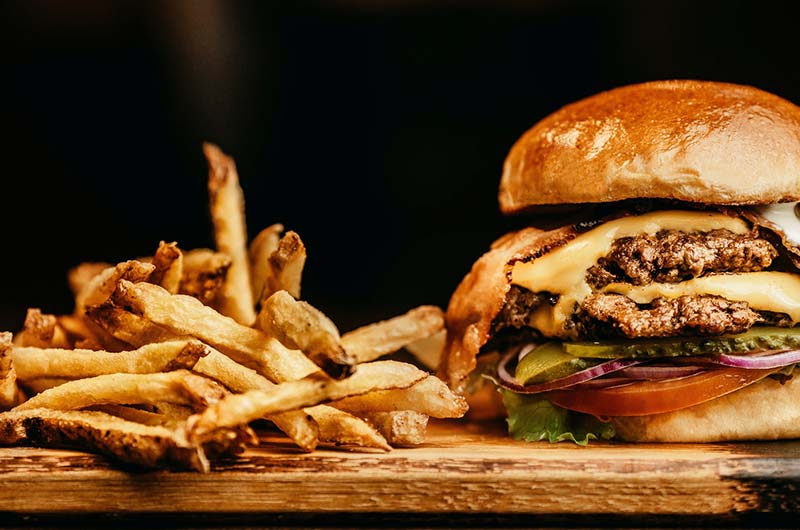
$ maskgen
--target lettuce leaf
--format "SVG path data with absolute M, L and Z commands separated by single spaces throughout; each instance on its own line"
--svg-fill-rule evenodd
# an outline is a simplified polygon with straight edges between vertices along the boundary
M 571 441 L 579 445 L 587 445 L 590 439 L 610 440 L 616 434 L 613 424 L 609 422 L 604 422 L 593 416 L 563 409 L 536 395 L 524 395 L 501 389 L 503 400 L 508 416 L 507 422 L 510 434 L 514 439 L 528 441 L 537 441 L 546 440 L 550 442 Z

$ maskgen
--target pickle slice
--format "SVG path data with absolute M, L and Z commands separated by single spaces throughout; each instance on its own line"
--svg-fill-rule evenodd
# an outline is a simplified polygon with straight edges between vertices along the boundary
M 602 359 L 633 358 L 670 357 L 728 353 L 800 347 L 800 328 L 755 327 L 742 334 L 707 337 L 674 337 L 659 339 L 641 339 L 587 342 L 563 342 L 562 347 L 565 352 L 576 357 L 598 358 Z
M 597 361 L 581 359 L 564 352 L 559 343 L 550 342 L 539 346 L 530 352 L 518 363 L 515 374 L 517 381 L 523 385 L 540 383 L 562 378 L 594 365 Z

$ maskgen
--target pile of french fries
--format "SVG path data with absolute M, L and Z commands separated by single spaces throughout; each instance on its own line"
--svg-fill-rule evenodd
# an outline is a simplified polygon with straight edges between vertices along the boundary
M 319 445 L 383 451 L 424 442 L 428 418 L 458 418 L 466 412 L 466 402 L 427 371 L 409 363 L 378 359 L 405 348 L 429 367 L 435 364 L 443 342 L 443 315 L 439 308 L 424 305 L 395 318 L 342 334 L 324 313 L 299 298 L 307 250 L 299 236 L 277 224 L 264 229 L 248 246 L 243 196 L 234 161 L 213 144 L 203 145 L 208 164 L 210 205 L 217 250 L 199 249 L 184 251 L 175 243 L 160 242 L 153 256 L 118 263 L 84 263 L 69 271 L 68 280 L 75 297 L 74 314 L 55 316 L 30 308 L 20 334 L 0 333 L 0 424 L 0 443 L 79 448 L 107 455 L 116 461 L 142 467 L 207 471 L 214 459 L 229 457 L 260 441 L 250 423 L 268 419 L 303 451 L 312 451 Z

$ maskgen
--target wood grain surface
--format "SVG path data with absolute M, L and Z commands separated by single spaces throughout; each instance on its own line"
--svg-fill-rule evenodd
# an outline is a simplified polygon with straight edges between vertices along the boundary
M 501 425 L 434 423 L 426 445 L 379 454 L 324 450 L 302 455 L 277 438 L 267 446 L 250 450 L 237 459 L 216 467 L 211 473 L 141 472 L 123 471 L 97 456 L 70 451 L 29 448 L 0 448 L 0 514 L 154 513 L 281 513 L 294 512 L 558 514 L 717 515 L 800 511 L 796 487 L 800 484 L 800 442 L 687 445 L 633 445 L 594 443 L 587 448 L 561 444 L 515 442 L 505 437 Z

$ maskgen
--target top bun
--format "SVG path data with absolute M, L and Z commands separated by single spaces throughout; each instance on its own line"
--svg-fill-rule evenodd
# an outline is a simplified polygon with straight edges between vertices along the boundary
M 600 203 L 639 198 L 673 199 L 690 202 L 728 205 L 745 204 L 766 204 L 800 200 L 800 107 L 770 93 L 748 86 L 712 82 L 679 80 L 652 82 L 622 87 L 595 95 L 564 107 L 536 124 L 514 144 L 505 162 L 499 193 L 500 208 L 505 214 L 534 209 L 539 205 Z

